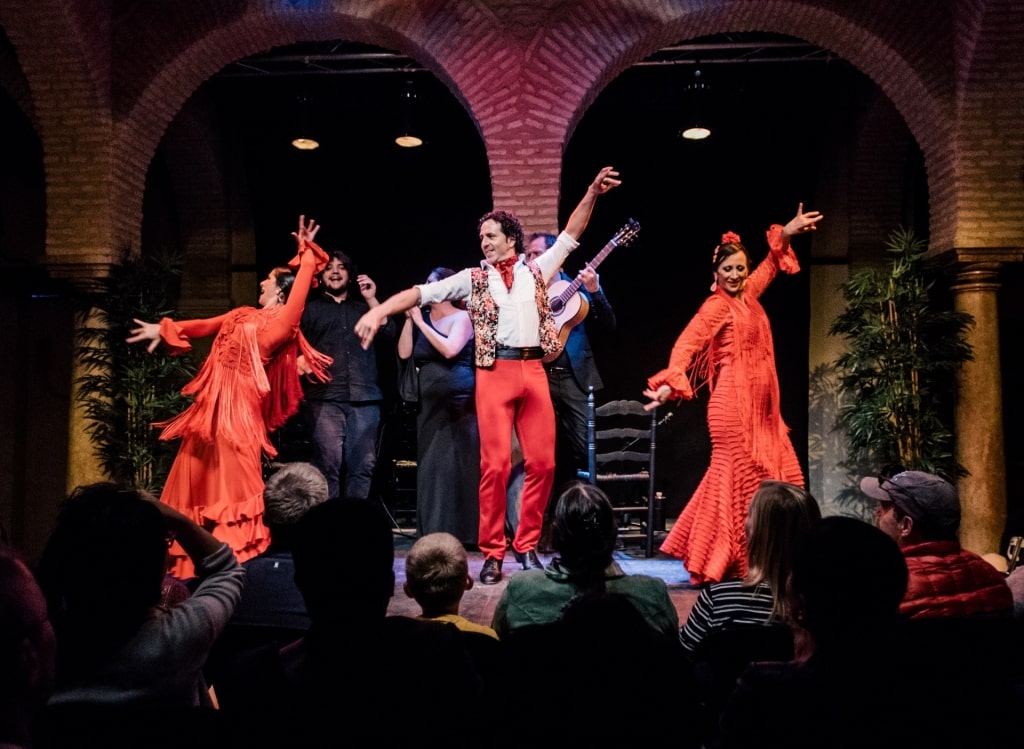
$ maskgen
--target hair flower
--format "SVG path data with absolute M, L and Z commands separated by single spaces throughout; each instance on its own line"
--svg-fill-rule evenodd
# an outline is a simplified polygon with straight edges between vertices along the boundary
M 740 236 L 734 232 L 729 231 L 723 234 L 721 238 L 721 244 L 737 244 L 741 242 Z

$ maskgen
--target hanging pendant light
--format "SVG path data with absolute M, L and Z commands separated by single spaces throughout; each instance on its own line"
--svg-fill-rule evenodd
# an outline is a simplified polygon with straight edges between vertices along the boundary
M 707 118 L 708 100 L 710 92 L 710 86 L 705 82 L 701 80 L 701 71 L 698 66 L 694 74 L 694 80 L 684 89 L 684 98 L 687 102 L 691 111 L 687 125 L 678 132 L 681 138 L 688 140 L 703 140 L 710 136 L 711 132 Z
M 406 80 L 405 86 L 400 95 L 401 99 L 400 106 L 401 110 L 402 124 L 399 135 L 395 139 L 395 143 L 401 147 L 412 148 L 421 146 L 424 142 L 421 136 L 417 134 L 417 130 L 415 126 L 415 109 L 417 97 L 412 80 Z
M 310 123 L 309 108 L 310 110 L 311 97 L 304 95 L 298 95 L 297 100 L 296 136 L 291 142 L 292 146 L 300 150 L 316 150 L 321 144 L 313 137 Z

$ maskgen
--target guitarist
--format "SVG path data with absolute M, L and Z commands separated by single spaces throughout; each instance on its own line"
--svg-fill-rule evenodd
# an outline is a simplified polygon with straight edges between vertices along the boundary
M 571 327 L 564 341 L 564 349 L 556 359 L 544 364 L 556 420 L 556 464 L 552 498 L 556 498 L 563 484 L 576 478 L 576 469 L 587 464 L 587 409 L 588 387 L 593 386 L 595 393 L 604 386 L 595 363 L 585 325 L 589 322 L 592 330 L 613 331 L 616 325 L 616 319 L 612 308 L 600 285 L 598 273 L 587 263 L 578 274 L 583 285 L 578 293 L 582 296 L 588 310 L 583 319 Z M 554 244 L 557 236 L 549 233 L 533 233 L 526 244 L 526 259 L 532 262 Z M 548 552 L 550 523 L 554 510 L 554 501 L 548 502 L 540 545 L 542 551 Z M 569 282 L 574 280 L 563 271 L 549 279 L 549 287 L 558 280 Z

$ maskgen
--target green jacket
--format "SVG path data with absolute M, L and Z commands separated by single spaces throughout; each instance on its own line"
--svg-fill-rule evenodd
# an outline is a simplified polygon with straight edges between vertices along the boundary
M 545 570 L 530 570 L 519 572 L 510 578 L 507 586 L 495 609 L 491 625 L 500 637 L 517 628 L 556 621 L 565 607 L 576 594 L 577 590 L 569 580 L 568 571 L 556 557 Z M 607 592 L 626 596 L 653 628 L 673 638 L 678 638 L 678 613 L 669 595 L 666 583 L 660 579 L 645 575 L 627 575 L 614 560 L 605 571 L 606 588 Z

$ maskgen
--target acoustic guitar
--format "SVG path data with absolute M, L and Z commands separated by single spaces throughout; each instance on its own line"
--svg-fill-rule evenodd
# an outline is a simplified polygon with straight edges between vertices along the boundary
M 589 311 L 589 304 L 578 292 L 584 282 L 578 277 L 571 282 L 560 279 L 555 280 L 549 287 L 548 291 L 551 310 L 558 330 L 558 338 L 563 347 L 571 330 L 583 320 Z M 615 247 L 628 244 L 635 238 L 640 229 L 640 224 L 631 218 L 587 265 L 596 270 L 599 265 Z M 557 358 L 557 354 L 544 356 L 543 362 L 547 363 Z

